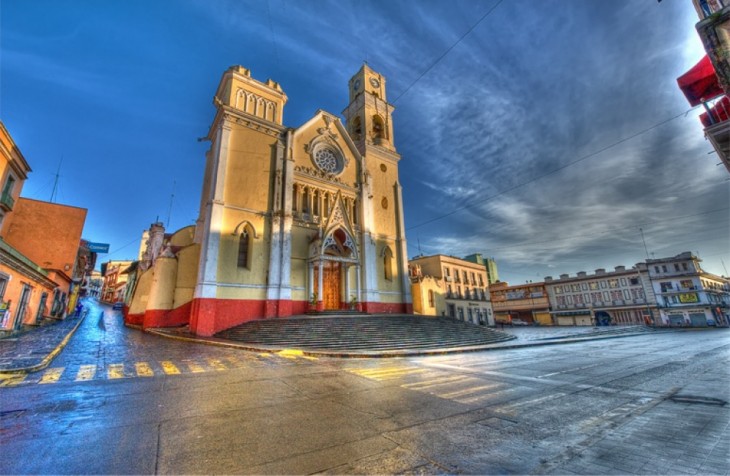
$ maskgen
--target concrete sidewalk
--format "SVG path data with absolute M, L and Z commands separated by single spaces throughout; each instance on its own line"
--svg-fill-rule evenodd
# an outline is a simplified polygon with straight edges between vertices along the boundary
M 48 366 L 55 356 L 60 353 L 84 319 L 85 315 L 80 316 L 72 315 L 62 320 L 44 325 L 36 329 L 31 329 L 23 333 L 6 338 L 0 339 L 0 373 L 22 373 L 38 371 Z

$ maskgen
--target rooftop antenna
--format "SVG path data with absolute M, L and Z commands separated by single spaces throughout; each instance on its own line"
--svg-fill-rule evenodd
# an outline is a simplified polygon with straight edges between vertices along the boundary
M 723 259 L 720 260 L 722 265 L 725 272 L 725 276 L 728 276 L 728 272 Z
M 418 249 L 419 255 L 422 256 L 423 256 L 421 249 L 420 242 L 420 237 L 417 237 Z
M 61 166 L 63 159 L 63 154 L 60 159 L 57 171 L 55 175 L 54 185 L 52 191 L 51 196 L 49 201 L 53 204 L 57 192 Z
M 643 245 L 644 246 L 647 260 L 649 260 L 649 253 L 646 244 L 644 236 L 643 229 L 640 227 L 639 229 L 641 234 Z
M 171 196 L 170 200 L 170 204 L 169 206 L 167 219 L 166 228 L 169 228 L 169 225 L 174 198 L 175 194 L 176 182 L 177 181 L 173 180 L 173 187 Z

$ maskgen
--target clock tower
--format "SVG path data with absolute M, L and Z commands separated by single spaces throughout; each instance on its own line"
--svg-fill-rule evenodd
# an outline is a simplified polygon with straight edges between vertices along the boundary
M 393 144 L 392 114 L 394 107 L 386 102 L 386 81 L 384 77 L 371 69 L 366 63 L 360 69 L 349 81 L 349 96 L 350 104 L 343 112 L 350 135 L 361 154 L 365 154 L 369 147 L 376 146 L 382 150 L 396 153 Z

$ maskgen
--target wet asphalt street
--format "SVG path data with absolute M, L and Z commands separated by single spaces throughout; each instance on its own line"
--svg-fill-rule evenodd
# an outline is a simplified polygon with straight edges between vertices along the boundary
M 555 346 L 401 359 L 314 359 L 292 353 L 262 354 L 164 339 L 121 326 L 121 315 L 106 308 L 93 308 L 63 353 L 44 371 L 1 381 L 0 473 L 228 474 L 381 473 L 557 474 L 730 474 L 730 413 L 728 383 L 730 379 L 730 330 L 670 332 Z

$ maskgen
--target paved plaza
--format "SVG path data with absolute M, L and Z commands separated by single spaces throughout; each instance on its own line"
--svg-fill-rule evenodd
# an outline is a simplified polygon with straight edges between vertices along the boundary
M 729 474 L 730 409 L 727 404 L 730 356 L 730 332 L 723 330 L 657 332 L 615 339 L 460 354 L 380 359 L 340 359 L 308 356 L 295 351 L 259 353 L 171 340 L 122 327 L 120 315 L 101 307 L 88 315 L 65 349 L 46 369 L 29 374 L 3 375 L 0 384 L 1 435 L 2 473 L 120 474 L 296 474 L 315 473 L 346 474 Z M 549 337 L 566 329 L 514 329 L 520 340 Z

